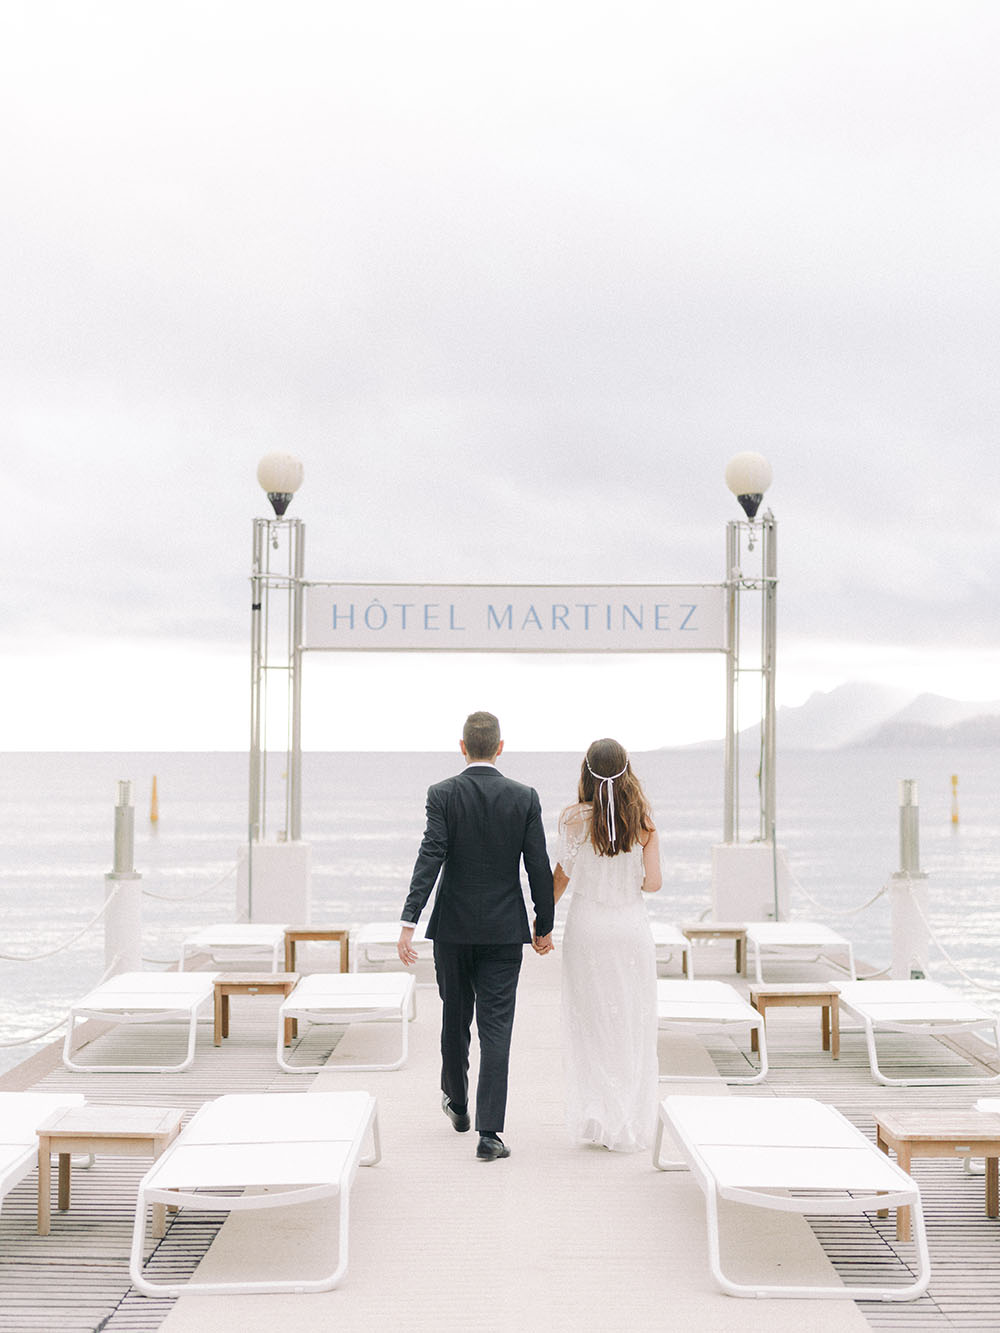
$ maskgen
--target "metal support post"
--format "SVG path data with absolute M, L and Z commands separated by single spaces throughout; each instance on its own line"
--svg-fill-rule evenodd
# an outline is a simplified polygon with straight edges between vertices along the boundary
M 140 882 L 142 876 L 134 870 L 134 808 L 131 802 L 131 782 L 120 780 L 114 822 L 114 868 L 105 877 L 105 971 L 107 976 L 127 971 L 141 971 L 142 902 Z
M 303 585 L 305 532 L 303 524 L 297 523 L 291 555 L 292 573 L 290 620 L 291 639 L 290 652 L 291 680 L 290 752 L 288 774 L 288 838 L 296 843 L 301 837 L 302 756 L 301 751 L 301 703 L 302 699 Z
M 238 866 L 237 907 L 246 920 L 308 919 L 308 850 L 301 847 L 302 759 L 301 753 L 304 586 L 304 524 L 298 519 L 275 518 L 254 520 L 251 584 L 251 684 L 248 837 L 247 853 Z M 277 737 L 285 756 L 279 770 L 283 776 L 281 793 L 270 792 L 269 751 L 278 751 Z M 283 899 L 279 890 L 283 875 L 287 877 L 288 891 Z M 273 833 L 276 815 L 281 821 Z
M 744 674 L 758 674 L 762 684 L 758 840 L 774 841 L 776 817 L 776 693 L 775 689 L 777 561 L 776 523 L 769 511 L 759 524 L 731 521 L 727 526 L 726 559 L 727 615 L 725 773 L 723 820 L 723 842 L 727 844 L 740 842 L 739 714 L 740 684 Z M 759 663 L 749 667 L 742 661 L 742 598 L 746 593 L 760 593 L 760 640 Z M 749 531 L 748 556 L 758 540 L 761 546 L 760 573 L 743 572 L 742 531 Z
M 738 789 L 739 785 L 738 762 L 738 727 L 737 684 L 739 673 L 739 579 L 739 523 L 732 521 L 727 524 L 726 542 L 727 632 L 726 670 L 726 713 L 724 771 L 723 843 L 730 844 L 738 840 Z
M 929 933 L 926 923 L 927 901 L 926 875 L 919 868 L 919 808 L 917 782 L 911 778 L 900 782 L 899 825 L 900 869 L 892 875 L 891 894 L 892 941 L 893 950 L 892 965 L 892 979 L 921 979 L 926 976 L 929 947 Z
M 776 523 L 769 511 L 763 518 L 762 645 L 761 660 L 762 664 L 763 688 L 761 803 L 760 838 L 764 841 L 774 841 L 776 820 L 776 705 L 775 682 L 776 652 L 776 598 L 777 576 Z

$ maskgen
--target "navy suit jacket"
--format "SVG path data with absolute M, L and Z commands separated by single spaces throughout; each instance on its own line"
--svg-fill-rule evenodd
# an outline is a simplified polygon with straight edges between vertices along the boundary
M 520 863 L 524 860 L 539 936 L 550 933 L 554 917 L 553 884 L 537 791 L 508 778 L 492 765 L 468 766 L 462 772 L 428 788 L 426 806 L 427 820 L 401 919 L 415 925 L 437 881 L 438 889 L 426 936 L 440 942 L 471 944 L 530 943 L 531 934 L 521 886 Z

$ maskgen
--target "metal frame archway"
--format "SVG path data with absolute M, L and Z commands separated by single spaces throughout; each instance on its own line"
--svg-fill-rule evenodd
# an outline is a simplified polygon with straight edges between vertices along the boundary
M 726 578 L 721 584 L 644 586 L 644 591 L 668 594 L 679 586 L 721 590 L 725 604 L 723 642 L 706 648 L 664 641 L 654 646 L 564 646 L 553 644 L 463 648 L 454 646 L 371 642 L 313 648 L 304 641 L 306 593 L 309 588 L 347 589 L 356 585 L 307 582 L 304 576 L 305 527 L 301 519 L 254 519 L 251 618 L 251 718 L 248 833 L 250 865 L 254 846 L 268 836 L 268 732 L 275 724 L 268 711 L 277 711 L 284 731 L 285 773 L 283 823 L 276 840 L 298 842 L 301 838 L 301 755 L 303 654 L 313 650 L 569 652 L 723 652 L 726 657 L 723 822 L 723 843 L 740 842 L 739 725 L 741 689 L 746 678 L 758 676 L 761 688 L 760 756 L 758 771 L 759 821 L 755 841 L 775 843 L 776 801 L 775 669 L 776 665 L 776 522 L 769 510 L 762 518 L 728 522 L 726 538 Z M 747 595 L 756 594 L 759 637 L 758 652 L 749 653 L 745 642 L 753 632 L 744 613 L 754 605 Z M 419 590 L 422 585 L 382 585 Z M 483 590 L 483 585 L 466 585 L 466 590 Z M 631 585 L 614 585 L 623 593 Z

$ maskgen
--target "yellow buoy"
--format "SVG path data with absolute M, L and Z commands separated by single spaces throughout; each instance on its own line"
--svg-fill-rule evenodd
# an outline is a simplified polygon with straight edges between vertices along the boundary
M 957 795 L 958 783 L 958 775 L 951 775 L 952 792 L 951 813 L 951 820 L 952 824 L 957 826 L 959 822 L 958 797 Z
M 152 824 L 158 822 L 158 806 L 157 779 L 155 774 L 152 779 L 152 787 L 150 811 L 149 819 Z

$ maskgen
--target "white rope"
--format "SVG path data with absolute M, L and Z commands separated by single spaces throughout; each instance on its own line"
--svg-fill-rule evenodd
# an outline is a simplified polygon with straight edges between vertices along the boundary
M 893 964 L 889 964 L 885 967 L 875 972 L 862 974 L 858 974 L 857 979 L 862 981 L 875 979 L 887 975 L 891 970 Z
M 856 915 L 870 907 L 888 892 L 889 885 L 887 881 L 870 899 L 860 905 L 849 909 L 832 909 L 818 901 L 801 883 L 793 872 L 789 872 L 794 885 L 812 905 L 819 909 L 823 914 L 846 917 Z M 858 975 L 858 980 L 872 980 L 884 976 L 891 971 L 891 963 L 878 971 Z
M 100 909 L 92 919 L 76 934 L 66 942 L 49 951 L 33 955 L 15 955 L 0 953 L 0 960 L 15 962 L 32 962 L 41 960 L 51 957 L 69 947 L 82 937 L 87 931 L 91 929 L 104 914 L 120 890 L 116 884 Z
M 946 962 L 973 987 L 991 993 L 1000 993 L 1000 985 L 994 985 L 980 981 L 970 975 L 950 954 L 937 937 L 920 904 L 915 895 L 911 895 L 912 904 L 928 932 L 929 937 L 933 942 Z
M 237 867 L 233 866 L 228 869 L 221 877 L 204 888 L 188 895 L 168 895 L 156 893 L 146 888 L 142 888 L 143 895 L 160 901 L 177 902 L 183 902 L 192 901 L 208 894 L 225 882 L 235 871 Z
M 846 917 L 856 915 L 870 907 L 881 897 L 887 893 L 889 886 L 888 881 L 870 898 L 858 906 L 846 909 L 833 909 L 820 902 L 805 888 L 794 874 L 794 872 L 789 872 L 794 886 L 811 904 L 820 910 L 823 914 L 838 917 Z
M 33 1043 L 44 1038 L 61 1027 L 68 1021 L 69 1011 L 58 1021 L 43 1031 L 30 1036 L 11 1041 L 0 1042 L 0 1049 L 8 1049 Z M 98 984 L 102 984 L 110 976 L 120 960 L 121 955 L 117 954 L 106 969 Z
M 68 1013 L 54 1024 L 45 1030 L 30 1036 L 11 1041 L 0 1042 L 0 1049 L 8 1049 L 19 1046 L 28 1044 L 42 1039 L 64 1025 L 68 1018 Z

